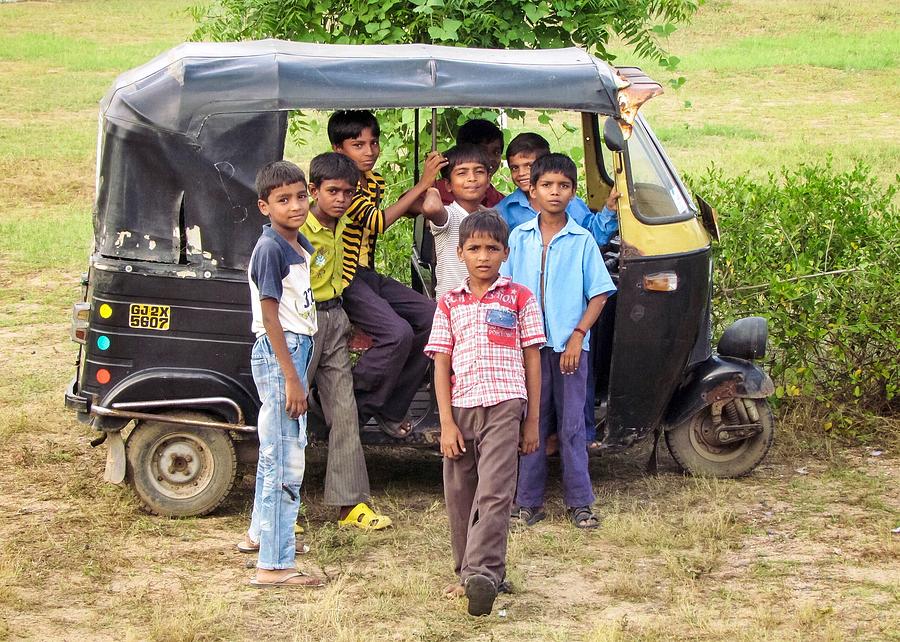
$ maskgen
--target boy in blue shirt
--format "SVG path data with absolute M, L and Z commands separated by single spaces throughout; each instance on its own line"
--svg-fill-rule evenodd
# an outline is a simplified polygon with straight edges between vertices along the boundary
M 509 143 L 506 154 L 511 177 L 517 188 L 514 192 L 504 198 L 496 207 L 509 226 L 511 230 L 532 219 L 538 214 L 530 195 L 531 169 L 536 160 L 550 153 L 550 145 L 546 139 L 536 133 L 526 132 L 518 135 Z M 577 196 L 573 196 L 565 212 L 576 222 L 590 232 L 599 246 L 606 245 L 618 229 L 617 213 L 618 193 L 613 187 L 603 210 L 597 213 L 592 212 L 585 202 Z
M 530 526 L 544 517 L 543 507 L 547 473 L 546 442 L 553 426 L 557 428 L 562 466 L 564 498 L 570 519 L 577 528 L 597 528 L 599 521 L 591 507 L 595 500 L 588 471 L 588 455 L 585 445 L 584 413 L 590 330 L 599 316 L 607 298 L 615 290 L 593 237 L 566 214 L 566 210 L 575 193 L 577 171 L 574 162 L 565 155 L 550 153 L 536 160 L 531 169 L 529 196 L 538 212 L 536 217 L 516 228 L 510 235 L 510 254 L 501 272 L 536 293 L 544 320 L 547 343 L 541 350 L 541 390 L 538 451 L 520 458 L 518 487 L 512 521 Z
M 256 574 L 250 583 L 255 586 L 323 586 L 323 580 L 301 573 L 295 566 L 296 544 L 294 528 L 300 503 L 300 489 L 305 468 L 306 418 L 308 385 L 306 376 L 312 349 L 312 337 L 317 328 L 315 307 L 310 282 L 310 258 L 314 248 L 298 231 L 307 218 L 309 205 L 306 179 L 302 171 L 293 163 L 278 161 L 260 168 L 256 180 L 259 210 L 270 219 L 252 253 L 248 270 L 252 315 L 252 330 L 257 338 L 251 352 L 251 370 L 262 404 L 258 417 L 259 457 L 251 523 L 244 544 L 260 547 Z

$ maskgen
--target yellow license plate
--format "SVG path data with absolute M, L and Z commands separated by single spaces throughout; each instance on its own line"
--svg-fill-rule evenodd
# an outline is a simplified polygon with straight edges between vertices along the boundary
M 171 306 L 143 304 L 131 304 L 129 311 L 129 327 L 154 330 L 165 331 L 170 329 L 171 311 Z

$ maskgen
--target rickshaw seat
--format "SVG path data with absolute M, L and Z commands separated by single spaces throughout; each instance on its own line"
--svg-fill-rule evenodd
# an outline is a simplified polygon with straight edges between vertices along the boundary
M 351 332 L 348 342 L 348 347 L 350 352 L 360 354 L 372 347 L 373 343 L 372 338 L 357 326 L 353 326 Z

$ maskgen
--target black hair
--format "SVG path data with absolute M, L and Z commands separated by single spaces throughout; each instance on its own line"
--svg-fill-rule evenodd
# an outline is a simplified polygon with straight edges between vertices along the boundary
M 361 110 L 342 110 L 334 112 L 330 117 L 327 126 L 328 139 L 332 145 L 339 145 L 348 139 L 360 137 L 364 129 L 369 129 L 376 138 L 380 137 L 380 128 L 377 120 L 372 112 Z
M 514 137 L 510 142 L 507 148 L 506 153 L 507 162 L 513 156 L 519 154 L 533 154 L 538 158 L 550 152 L 550 144 L 546 139 L 537 133 L 529 132 L 523 132 Z
M 441 169 L 442 175 L 445 179 L 449 180 L 453 169 L 458 165 L 463 163 L 472 162 L 480 163 L 484 166 L 486 171 L 489 171 L 490 165 L 490 160 L 482 148 L 472 144 L 460 144 L 451 148 L 445 152 L 444 156 L 448 163 Z
M 354 188 L 358 185 L 360 178 L 360 173 L 354 162 L 346 155 L 334 152 L 326 152 L 316 156 L 310 161 L 309 176 L 310 183 L 319 188 L 324 180 L 344 180 Z
M 577 186 L 577 169 L 575 164 L 572 159 L 565 155 L 560 153 L 549 153 L 539 158 L 532 164 L 530 178 L 532 186 L 536 185 L 540 177 L 545 174 L 553 172 L 562 174 L 572 181 L 573 187 Z
M 487 235 L 502 244 L 504 248 L 508 248 L 509 227 L 495 208 L 482 208 L 466 216 L 459 225 L 459 247 L 462 248 L 467 240 L 472 236 L 478 233 Z
M 472 119 L 463 124 L 458 130 L 456 138 L 457 145 L 468 144 L 477 145 L 489 143 L 498 140 L 502 143 L 503 139 L 502 131 L 493 123 L 484 119 Z
M 270 194 L 276 188 L 298 182 L 306 186 L 307 182 L 306 178 L 302 170 L 292 162 L 282 160 L 268 163 L 259 170 L 257 174 L 255 184 L 259 200 L 267 201 Z

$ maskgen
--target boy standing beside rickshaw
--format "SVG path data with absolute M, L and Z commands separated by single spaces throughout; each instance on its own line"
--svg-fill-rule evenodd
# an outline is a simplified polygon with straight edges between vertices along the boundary
M 595 499 L 588 470 L 588 455 L 585 446 L 584 410 L 588 364 L 583 354 L 588 351 L 590 330 L 601 313 L 608 295 L 615 291 L 596 244 L 590 234 L 567 215 L 566 210 L 575 193 L 577 170 L 573 161 L 562 154 L 548 154 L 536 160 L 531 169 L 530 194 L 539 215 L 514 230 L 510 236 L 509 259 L 503 264 L 502 273 L 535 292 L 544 318 L 547 342 L 541 350 L 540 442 L 536 452 L 521 457 L 513 521 L 515 525 L 531 526 L 545 517 L 543 506 L 547 475 L 546 441 L 553 427 L 557 428 L 562 466 L 564 499 L 571 522 L 578 528 L 596 528 L 600 522 L 591 507 Z
M 360 174 L 355 164 L 347 156 L 331 152 L 315 156 L 310 163 L 310 194 L 315 202 L 301 230 L 315 248 L 310 267 L 310 279 L 315 301 L 318 325 L 308 379 L 315 383 L 328 431 L 328 454 L 325 479 L 324 504 L 339 507 L 339 524 L 370 530 L 380 530 L 391 525 L 391 519 L 372 510 L 367 504 L 370 492 L 368 474 L 360 440 L 357 407 L 353 392 L 353 379 L 348 343 L 351 325 L 341 305 L 343 291 L 342 264 L 344 253 L 343 235 L 347 226 L 345 214 L 357 191 Z
M 257 338 L 252 350 L 251 370 L 262 404 L 258 416 L 259 456 L 251 524 L 242 544 L 247 550 L 258 549 L 257 571 L 250 584 L 258 587 L 279 586 L 322 586 L 323 580 L 302 573 L 295 567 L 296 541 L 294 529 L 300 504 L 300 490 L 305 469 L 306 419 L 308 384 L 307 373 L 317 321 L 310 285 L 309 263 L 313 248 L 299 231 L 308 214 L 308 191 L 305 176 L 297 166 L 284 160 L 265 165 L 259 172 L 256 181 L 259 210 L 270 219 L 254 249 L 249 263 L 248 278 L 251 293 L 252 329 Z

